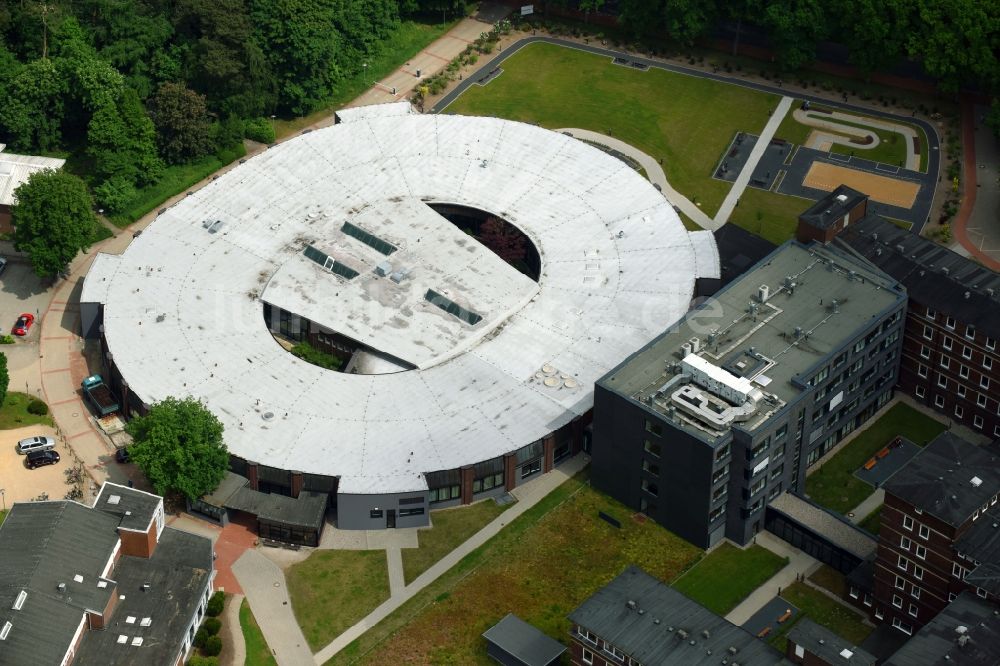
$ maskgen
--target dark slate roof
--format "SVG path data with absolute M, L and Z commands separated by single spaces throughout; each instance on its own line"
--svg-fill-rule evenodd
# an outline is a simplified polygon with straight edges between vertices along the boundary
M 943 315 L 949 315 L 966 324 L 973 324 L 979 332 L 994 338 L 1000 338 L 1000 275 L 993 271 L 934 242 L 900 228 L 878 216 L 871 215 L 851 225 L 838 235 L 838 241 L 846 243 L 878 267 L 902 283 L 906 288 L 910 299 Z
M 962 525 L 979 509 L 1000 491 L 1000 457 L 995 446 L 985 447 L 976 446 L 947 431 L 940 435 L 919 452 L 884 485 L 885 491 L 955 527 Z M 972 482 L 976 477 L 982 482 L 977 486 Z
M 1000 595 L 1000 507 L 995 505 L 977 519 L 955 544 L 955 549 L 960 553 L 980 563 L 965 578 L 967 583 L 984 589 L 996 595 Z
M 545 666 L 557 659 L 567 649 L 564 645 L 546 635 L 532 625 L 509 613 L 502 620 L 483 633 L 483 638 L 516 658 L 528 666 Z
M 140 490 L 117 484 L 106 482 L 102 487 L 99 495 L 94 504 L 94 508 L 112 515 L 121 520 L 120 527 L 131 530 L 146 531 L 161 501 L 161 497 Z
M 859 590 L 865 590 L 870 591 L 874 590 L 874 561 L 871 559 L 866 559 L 856 567 L 845 577 L 848 584 L 859 588 Z
M 996 606 L 977 598 L 973 593 L 965 591 L 949 604 L 929 623 L 920 629 L 904 646 L 885 662 L 887 666 L 994 666 L 1000 662 L 1000 618 Z M 958 627 L 965 627 L 968 639 L 965 645 L 959 645 Z
M 713 232 L 720 257 L 720 270 L 721 286 L 725 286 L 746 272 L 776 249 L 774 244 L 734 224 L 726 224 Z
M 164 529 L 151 559 L 123 555 L 115 570 L 119 595 L 124 595 L 115 608 L 111 621 L 104 631 L 86 632 L 74 664 L 110 666 L 141 664 L 173 664 L 178 654 L 188 625 L 208 585 L 213 567 L 213 547 L 210 539 L 168 527 Z M 126 645 L 117 643 L 121 635 L 128 636 Z M 140 646 L 131 645 L 136 636 L 143 639 Z M 144 618 L 150 618 L 149 626 L 141 626 Z M 143 590 L 143 584 L 149 584 L 149 590 Z M 129 617 L 135 618 L 131 624 L 127 621 Z
M 877 541 L 866 531 L 837 514 L 806 499 L 785 491 L 768 505 L 769 509 L 780 512 L 792 520 L 806 527 L 820 535 L 837 547 L 863 560 L 874 555 L 877 549 Z
M 796 623 L 788 633 L 789 641 L 801 646 L 809 652 L 819 657 L 830 664 L 843 664 L 847 666 L 875 666 L 876 658 L 865 650 L 853 645 L 828 629 L 812 621 L 808 617 L 804 617 Z
M 255 515 L 260 519 L 288 525 L 314 528 L 319 529 L 322 525 L 325 515 L 328 499 L 328 494 L 309 491 L 303 491 L 295 498 L 273 493 L 266 493 L 242 487 L 234 492 L 223 505 L 227 508 L 244 511 Z
M 199 498 L 204 502 L 213 506 L 220 507 L 224 507 L 227 500 L 239 489 L 248 486 L 249 480 L 245 477 L 228 470 L 220 484 L 211 492 Z
M 845 185 L 841 185 L 824 197 L 818 200 L 804 212 L 800 215 L 800 219 L 817 228 L 826 229 L 834 222 L 838 221 L 861 201 L 867 198 L 867 195 Z
M 630 566 L 621 574 L 590 597 L 569 615 L 570 621 L 598 635 L 640 663 L 662 666 L 717 666 L 724 657 L 742 664 L 766 665 L 782 663 L 782 655 L 747 631 L 734 625 L 634 566 Z M 629 601 L 635 602 L 635 609 L 630 608 Z
M 57 664 L 61 662 L 87 609 L 102 612 L 114 590 L 112 582 L 98 588 L 100 577 L 118 541 L 115 518 L 71 501 L 15 503 L 0 530 L 0 626 L 9 621 L 12 625 L 6 639 L 0 642 L 0 665 Z M 20 610 L 12 609 L 22 589 L 27 595 Z M 66 588 L 59 590 L 59 583 L 64 583 Z

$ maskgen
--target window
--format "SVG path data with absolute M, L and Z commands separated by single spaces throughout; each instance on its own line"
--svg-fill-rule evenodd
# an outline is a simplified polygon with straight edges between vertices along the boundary
M 981 388 L 988 389 L 990 385 L 990 381 L 989 377 L 985 375 L 981 375 L 980 384 Z
M 963 365 L 959 365 L 959 374 L 961 378 L 966 379 L 969 377 L 969 368 Z
M 956 417 L 960 419 L 964 417 L 964 409 L 962 406 L 956 405 L 954 412 Z
M 849 589 L 849 596 L 853 599 L 858 599 L 859 597 L 859 588 L 856 588 L 858 587 L 852 585 Z
M 654 496 L 658 496 L 658 485 L 645 479 L 643 479 L 641 483 L 642 490 Z
M 646 431 L 651 433 L 657 436 L 662 436 L 662 425 L 658 423 L 653 422 L 647 419 L 645 422 L 645 427 Z
M 410 516 L 424 515 L 425 511 L 426 510 L 422 507 L 418 508 L 414 508 L 406 509 L 400 508 L 397 514 L 401 517 Z
M 953 341 L 949 336 L 944 336 L 942 343 L 942 346 L 945 350 L 950 351 L 953 349 Z
M 982 363 L 982 367 L 988 370 L 991 370 L 993 365 L 992 358 L 984 355 Z
M 892 626 L 897 629 L 908 635 L 912 635 L 912 626 L 902 621 L 897 618 L 893 618 L 892 622 Z
M 918 608 L 915 604 L 911 603 L 908 610 L 909 615 L 915 618 L 918 616 Z
M 900 541 L 900 547 L 904 550 L 909 551 L 912 543 L 910 538 L 903 536 Z
M 962 357 L 965 359 L 971 359 L 972 357 L 972 350 L 971 348 L 967 346 L 963 346 L 962 353 Z
M 897 567 L 902 570 L 906 572 L 908 565 L 908 560 L 901 556 L 898 558 Z
M 374 508 L 370 510 L 370 519 L 378 519 L 383 518 L 384 514 L 383 510 L 378 508 Z
M 963 398 L 967 397 L 966 396 L 966 389 L 964 385 L 958 384 L 957 387 L 957 393 L 958 397 Z
M 892 600 L 892 605 L 897 608 L 902 608 L 903 602 L 902 597 L 897 595 L 893 595 Z
M 942 374 L 938 374 L 938 380 L 937 384 L 939 387 L 947 389 L 948 385 L 948 379 Z
M 921 595 L 922 589 L 914 584 L 911 589 L 911 596 L 915 599 L 919 600 Z
M 728 456 L 731 450 L 731 444 L 728 443 L 715 452 L 715 460 L 719 461 Z
M 956 321 L 953 317 L 949 316 L 946 319 L 946 327 L 950 329 L 954 330 L 956 325 Z
M 987 396 L 981 393 L 977 395 L 977 407 L 986 407 L 987 400 Z
M 876 619 L 880 619 L 878 620 L 884 619 L 884 613 L 881 608 L 877 608 L 875 611 L 875 615 Z
M 976 590 L 976 595 L 982 598 L 987 598 L 987 591 L 981 587 L 977 587 Z
M 916 396 L 919 398 L 925 398 L 926 394 L 926 389 L 922 386 L 916 386 L 915 389 Z
M 607 650 L 617 661 L 624 662 L 625 655 L 619 650 L 613 646 L 608 646 Z
M 928 372 L 928 367 L 921 364 L 918 364 L 918 370 L 917 368 L 918 375 L 922 378 L 927 378 L 929 373 Z
M 925 315 L 927 319 L 934 320 L 936 317 L 936 312 L 930 308 L 927 308 L 926 313 Z
M 642 465 L 643 470 L 655 476 L 659 476 L 659 465 L 651 462 L 647 460 L 643 460 Z
M 966 327 L 965 337 L 969 339 L 975 339 L 975 326 L 971 324 Z
M 933 340 L 933 329 L 929 326 L 924 326 L 923 333 L 923 337 L 928 340 Z
M 929 359 L 930 357 L 930 348 L 924 345 L 921 345 L 921 348 L 920 355 L 922 358 Z
M 583 648 L 582 655 L 582 659 L 585 664 L 593 664 L 593 653 L 589 650 L 587 648 Z
M 428 501 L 432 503 L 445 501 L 460 498 L 460 485 L 457 484 L 448 486 L 440 487 L 429 490 Z
M 650 440 L 645 440 L 644 446 L 644 450 L 648 453 L 656 457 L 661 457 L 661 446 L 659 443 L 653 442 Z
M 946 369 L 950 369 L 950 360 L 948 356 L 942 354 L 940 358 L 939 364 L 942 368 Z
M 918 558 L 922 559 L 926 559 L 927 549 L 923 546 L 918 544 L 915 549 L 915 553 Z
M 578 628 L 578 635 L 588 641 L 597 646 L 597 636 L 588 630 L 584 630 L 583 628 Z
M 541 472 L 542 464 L 541 458 L 525 464 L 521 468 L 521 479 L 527 478 L 537 473 Z
M 942 395 L 936 395 L 935 398 L 935 406 L 939 408 L 944 408 L 945 404 L 945 401 Z
M 930 534 L 929 528 L 925 525 L 920 524 L 918 530 L 918 535 L 923 539 L 928 539 Z
M 986 343 L 986 348 L 990 350 L 995 350 L 996 346 L 996 340 L 992 338 L 988 337 L 987 336 Z
M 973 418 L 973 424 L 976 429 L 982 430 L 983 428 L 984 422 L 982 417 L 976 414 Z
M 953 563 L 952 575 L 960 579 L 964 579 L 968 571 L 963 567 L 956 563 Z
M 864 605 L 870 607 L 872 606 L 872 595 L 869 593 L 865 593 L 863 601 Z
M 904 529 L 911 530 L 913 529 L 914 522 L 911 516 L 904 515 L 902 522 Z
M 902 576 L 896 575 L 895 578 L 895 588 L 903 590 L 905 587 L 905 580 Z

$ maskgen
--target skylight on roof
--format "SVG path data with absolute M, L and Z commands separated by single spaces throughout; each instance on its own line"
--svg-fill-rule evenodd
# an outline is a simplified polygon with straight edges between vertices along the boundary
M 303 252 L 304 256 L 318 264 L 327 270 L 348 280 L 358 276 L 359 272 L 340 262 L 310 245 L 306 247 Z
M 121 645 L 127 644 L 128 640 L 128 636 L 126 635 L 119 635 L 116 641 L 118 645 L 119 644 L 123 644 Z
M 83 576 L 79 574 L 75 574 L 73 577 L 74 582 L 78 583 L 82 583 L 84 579 L 83 580 Z
M 429 302 L 458 318 L 468 324 L 474 325 L 481 321 L 483 317 L 477 313 L 460 306 L 449 299 L 433 290 L 428 289 L 424 297 Z
M 341 229 L 342 232 L 358 240 L 386 256 L 390 255 L 399 248 L 364 230 L 349 222 L 345 222 Z
M 141 646 L 143 642 L 143 638 L 138 636 L 137 636 L 132 639 L 131 646 L 136 647 Z
M 151 626 L 151 617 L 144 617 L 140 622 L 140 626 L 145 627 Z
M 13 610 L 21 610 L 25 601 L 27 597 L 27 593 L 25 590 L 21 590 L 18 594 L 12 607 Z
M 107 500 L 107 504 L 111 505 L 115 505 L 119 504 L 120 500 L 121 499 L 119 495 L 114 495 L 114 494 L 109 496 Z
M 6 621 L 3 626 L 0 630 L 0 640 L 5 640 L 9 634 L 12 628 L 12 624 L 10 621 Z
M 127 624 L 134 624 L 136 620 L 136 616 L 130 616 L 127 616 L 126 621 Z

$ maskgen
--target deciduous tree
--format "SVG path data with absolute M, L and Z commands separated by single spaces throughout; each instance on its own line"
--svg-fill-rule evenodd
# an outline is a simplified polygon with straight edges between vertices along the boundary
M 146 415 L 134 418 L 126 426 L 134 441 L 129 450 L 131 458 L 149 479 L 158 494 L 177 492 L 190 499 L 195 499 L 215 489 L 222 480 L 228 467 L 228 452 L 223 439 L 223 426 L 219 419 L 200 402 L 191 398 L 183 399 L 169 397 L 161 402 L 154 404 Z
M 208 153 L 212 148 L 210 133 L 210 123 L 205 97 L 187 88 L 183 84 L 167 82 L 161 85 L 149 101 L 149 113 L 156 130 L 160 153 L 168 163 L 177 164 Z

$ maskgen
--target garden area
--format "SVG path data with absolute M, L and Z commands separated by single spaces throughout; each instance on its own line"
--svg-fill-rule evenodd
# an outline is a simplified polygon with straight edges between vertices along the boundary
M 499 505 L 493 500 L 478 501 L 469 506 L 438 510 L 431 513 L 432 528 L 418 531 L 419 548 L 405 548 L 401 550 L 405 584 L 409 584 L 430 567 L 481 529 L 513 504 Z
M 386 552 L 382 550 L 316 550 L 305 560 L 290 567 L 286 572 L 286 581 L 295 616 L 311 649 L 315 651 L 326 645 L 348 628 L 367 615 L 390 596 Z
M 802 612 L 794 621 L 785 626 L 769 642 L 784 654 L 787 643 L 786 633 L 803 617 L 808 617 L 818 624 L 823 626 L 855 645 L 862 643 L 874 629 L 864 623 L 863 616 L 842 603 L 831 598 L 821 591 L 817 590 L 802 582 L 796 582 L 782 591 L 781 597 L 798 608 Z
M 5 394 L 0 412 L 0 430 L 19 428 L 30 425 L 41 425 L 54 426 L 54 422 L 50 414 L 46 403 L 27 393 L 10 391 Z
M 745 549 L 741 549 L 728 542 L 724 542 L 671 584 L 673 587 L 717 614 L 724 616 L 786 565 L 788 560 L 759 545 L 753 545 Z
M 570 627 L 566 615 L 595 591 L 616 576 L 629 564 L 636 564 L 661 580 L 671 580 L 697 560 L 700 550 L 589 487 L 586 471 L 567 481 L 511 523 L 490 541 L 478 548 L 389 617 L 341 651 L 328 664 L 385 663 L 488 664 L 480 634 L 512 610 L 550 636 L 563 638 Z M 620 529 L 599 518 L 599 511 L 610 515 L 622 523 Z
M 209 600 L 202 623 L 195 635 L 193 642 L 194 650 L 187 662 L 188 666 L 218 666 L 220 661 L 219 656 L 223 649 L 223 642 L 221 634 L 222 622 L 219 618 L 225 608 L 225 593 L 221 591 L 216 591 Z
M 869 424 L 836 454 L 808 475 L 805 488 L 807 496 L 815 502 L 833 511 L 844 514 L 852 510 L 875 491 L 875 487 L 854 476 L 856 471 L 897 436 L 901 436 L 922 447 L 946 429 L 946 425 L 900 401 L 894 405 L 879 418 Z

